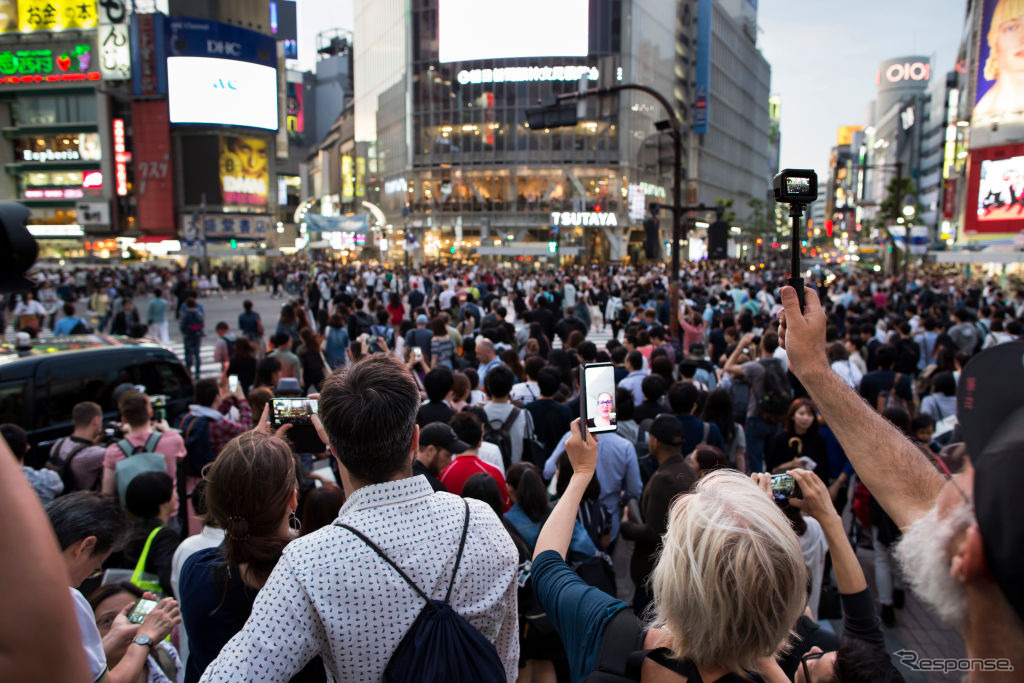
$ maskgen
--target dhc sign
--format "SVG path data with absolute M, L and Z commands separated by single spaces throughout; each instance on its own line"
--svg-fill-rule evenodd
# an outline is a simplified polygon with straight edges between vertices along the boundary
M 551 212 L 551 223 L 555 226 L 580 227 L 618 227 L 616 214 L 608 212 Z

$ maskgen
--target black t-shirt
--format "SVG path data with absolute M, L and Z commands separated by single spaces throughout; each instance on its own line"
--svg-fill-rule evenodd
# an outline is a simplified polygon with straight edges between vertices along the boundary
M 860 388 L 861 396 L 866 399 L 872 407 L 876 407 L 878 395 L 881 391 L 889 390 L 893 388 L 895 377 L 897 373 L 893 370 L 877 370 L 868 373 L 863 377 Z M 896 395 L 911 404 L 913 397 L 911 379 L 908 374 L 901 374 L 896 390 Z
M 569 407 L 552 399 L 539 399 L 526 405 L 525 409 L 530 412 L 534 425 L 534 432 L 537 437 L 544 445 L 546 452 L 550 455 L 554 450 L 563 436 L 568 432 L 573 415 Z
M 422 475 L 426 477 L 432 488 L 436 492 L 447 492 L 446 488 L 440 480 L 434 475 L 418 460 L 414 458 L 413 465 L 413 476 Z
M 455 411 L 447 405 L 442 402 L 428 402 L 420 406 L 416 421 L 418 426 L 423 427 L 434 422 L 441 422 L 447 424 L 450 419 L 455 415 Z
M 824 437 L 816 431 L 800 436 L 785 432 L 781 432 L 770 437 L 766 445 L 765 456 L 766 471 L 770 472 L 776 467 L 797 457 L 807 456 L 820 466 L 828 463 L 826 443 Z

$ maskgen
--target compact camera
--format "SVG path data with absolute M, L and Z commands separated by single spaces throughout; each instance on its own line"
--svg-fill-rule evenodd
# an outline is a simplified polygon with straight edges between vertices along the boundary
M 818 193 L 816 172 L 809 169 L 785 169 L 775 176 L 773 183 L 775 200 L 782 203 L 793 204 L 809 204 L 817 199 Z

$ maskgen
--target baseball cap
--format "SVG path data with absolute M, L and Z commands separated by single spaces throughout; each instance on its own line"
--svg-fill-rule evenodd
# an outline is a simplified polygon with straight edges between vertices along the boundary
M 665 414 L 660 414 L 653 421 L 648 431 L 652 435 L 660 442 L 670 445 L 679 446 L 683 444 L 685 437 L 682 423 L 673 415 Z
M 418 315 L 416 321 L 419 325 L 419 323 L 423 323 L 424 324 L 428 322 L 428 319 L 426 315 L 422 314 Z
M 459 439 L 453 429 L 448 425 L 442 422 L 434 422 L 425 426 L 420 430 L 419 441 L 420 447 L 433 446 L 443 448 L 454 454 L 460 454 L 470 449 L 469 445 Z
M 995 346 L 975 356 L 963 369 L 958 387 L 958 417 L 968 452 L 975 470 L 973 502 L 989 569 L 1005 597 L 1020 618 L 1024 619 L 1024 523 L 1020 514 L 1019 497 L 1024 485 L 1024 394 L 1019 390 L 1024 381 L 1024 341 L 1016 341 Z

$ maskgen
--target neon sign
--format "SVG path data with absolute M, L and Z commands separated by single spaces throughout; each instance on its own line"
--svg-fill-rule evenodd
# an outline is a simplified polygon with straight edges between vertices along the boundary
M 550 216 L 552 224 L 556 226 L 579 227 L 588 227 L 592 226 L 603 227 L 618 227 L 617 214 L 605 212 L 551 212 Z
M 463 70 L 458 73 L 456 79 L 462 85 L 483 83 L 560 81 L 575 82 L 585 77 L 591 81 L 597 81 L 599 77 L 598 67 L 578 66 L 514 67 Z
M 115 169 L 115 180 L 116 192 L 118 196 L 125 196 L 128 194 L 127 177 L 127 165 L 131 160 L 131 153 L 127 152 L 125 140 L 125 129 L 124 120 L 116 117 L 113 121 L 113 138 Z
M 930 77 L 930 64 L 923 62 L 917 62 L 913 63 L 895 63 L 888 66 L 885 71 L 885 78 L 891 83 L 898 83 L 904 81 L 928 81 Z
M 10 50 L 0 52 L 0 84 L 9 84 L 99 80 L 101 74 L 89 71 L 92 64 L 91 46 L 84 44 L 78 44 L 70 48 L 60 51 L 50 49 Z

